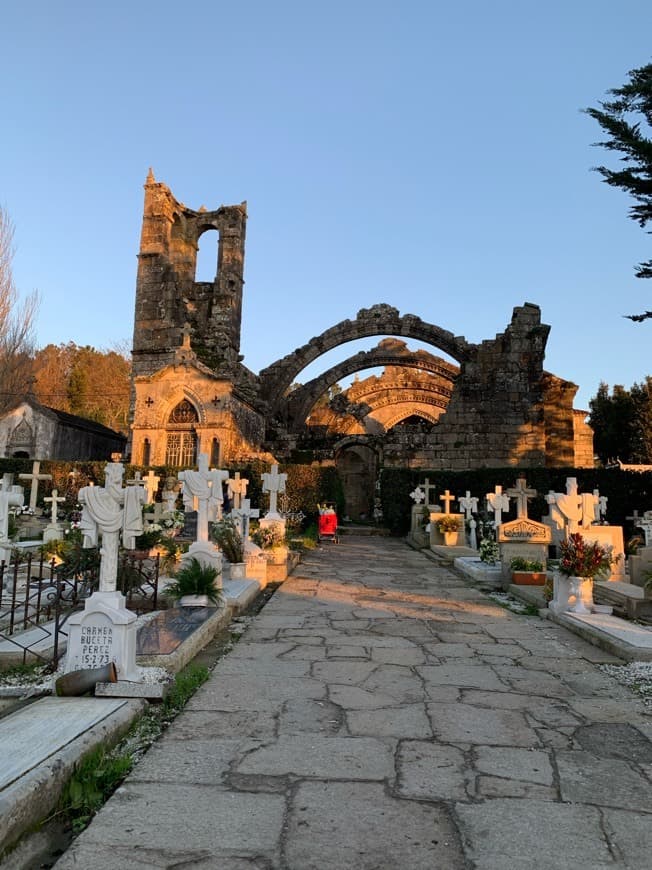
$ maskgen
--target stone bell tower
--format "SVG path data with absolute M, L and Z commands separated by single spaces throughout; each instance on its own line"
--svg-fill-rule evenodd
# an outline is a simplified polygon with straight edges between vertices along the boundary
M 133 347 L 133 376 L 150 375 L 175 361 L 175 353 L 188 334 L 193 349 L 201 363 L 221 377 L 233 376 L 239 361 L 246 217 L 246 204 L 223 206 L 213 211 L 190 209 L 175 199 L 167 185 L 156 181 L 151 168 L 145 184 L 144 210 L 137 279 Z M 199 239 L 206 231 L 216 230 L 219 238 L 216 255 L 217 272 L 213 282 L 197 282 L 195 278 Z

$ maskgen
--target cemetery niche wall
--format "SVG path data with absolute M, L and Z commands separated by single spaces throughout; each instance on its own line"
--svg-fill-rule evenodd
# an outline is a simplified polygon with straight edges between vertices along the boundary
M 577 386 L 544 370 L 545 349 L 550 327 L 542 322 L 539 306 L 528 302 L 515 308 L 504 332 L 477 344 L 384 303 L 359 311 L 355 318 L 338 323 L 255 375 L 244 365 L 240 350 L 246 211 L 246 204 L 194 210 L 180 203 L 150 170 L 146 183 L 135 305 L 130 459 L 137 464 L 186 467 L 195 463 L 200 452 L 207 453 L 213 466 L 251 461 L 309 461 L 347 466 L 353 476 L 373 479 L 377 468 L 386 465 L 458 470 L 486 467 L 580 467 L 593 465 L 592 433 L 585 420 L 587 414 L 572 408 Z M 298 389 L 290 389 L 306 366 L 333 348 L 370 335 L 385 337 L 374 350 L 357 353 Z M 199 240 L 210 230 L 217 234 L 216 275 L 212 282 L 195 281 Z M 383 375 L 357 379 L 347 390 L 325 403 L 319 399 L 341 378 L 378 365 L 384 367 Z M 429 344 L 435 353 L 409 350 L 406 338 Z M 436 356 L 444 352 L 452 361 Z

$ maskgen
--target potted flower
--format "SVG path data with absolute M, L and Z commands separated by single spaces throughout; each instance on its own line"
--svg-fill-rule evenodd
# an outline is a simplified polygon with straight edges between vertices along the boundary
M 229 517 L 226 517 L 221 520 L 213 524 L 211 534 L 213 540 L 218 546 L 231 565 L 231 579 L 238 575 L 244 576 L 244 542 L 239 529 L 234 520 Z M 238 566 L 234 571 L 233 566 Z
M 512 574 L 512 583 L 519 585 L 544 585 L 546 581 L 546 573 L 542 562 L 537 560 L 529 560 L 522 557 L 514 557 L 510 563 L 510 567 Z
M 612 547 L 585 540 L 579 532 L 570 535 L 560 544 L 561 556 L 559 563 L 559 573 L 556 577 L 555 602 L 559 602 L 564 610 L 569 598 L 575 597 L 575 602 L 568 609 L 578 613 L 589 613 L 593 604 L 592 593 L 594 580 L 602 576 L 608 576 L 613 562 Z
M 218 606 L 223 591 L 214 584 L 220 572 L 215 566 L 202 564 L 197 558 L 193 557 L 178 570 L 171 583 L 165 587 L 165 593 L 178 601 L 181 606 Z
M 269 526 L 259 527 L 251 534 L 251 541 L 264 550 L 273 549 L 283 546 L 284 542 L 284 536 L 280 528 L 274 524 Z
M 443 514 L 436 522 L 438 529 L 444 537 L 445 546 L 454 546 L 458 543 L 459 529 L 459 517 L 452 514 Z

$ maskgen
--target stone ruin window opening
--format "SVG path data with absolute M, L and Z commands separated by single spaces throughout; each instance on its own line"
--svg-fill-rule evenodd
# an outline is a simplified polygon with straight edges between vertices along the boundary
M 195 278 L 195 283 L 215 283 L 219 269 L 219 233 L 216 229 L 208 228 L 199 236 L 196 259 Z
M 183 399 L 173 409 L 168 420 L 166 444 L 166 464 L 178 468 L 185 468 L 196 465 L 197 457 L 198 438 L 195 427 L 199 420 L 199 416 L 195 407 L 187 399 Z
M 150 466 L 151 448 L 151 443 L 149 438 L 145 438 L 143 443 L 142 456 L 142 466 Z

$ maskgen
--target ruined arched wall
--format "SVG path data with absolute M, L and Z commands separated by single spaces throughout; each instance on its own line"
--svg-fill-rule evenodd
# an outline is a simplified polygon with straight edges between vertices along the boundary
M 404 342 L 386 340 L 377 347 L 369 351 L 363 351 L 345 360 L 291 393 L 287 401 L 288 428 L 295 432 L 300 431 L 313 406 L 329 387 L 351 374 L 365 369 L 383 366 L 406 369 L 406 377 L 413 382 L 418 372 L 428 372 L 431 376 L 418 381 L 424 384 L 430 383 L 431 387 L 447 400 L 452 393 L 453 382 L 459 373 L 459 368 L 424 351 L 413 352 L 408 350 Z M 354 401 L 365 401 L 359 383 L 349 387 L 346 394 Z M 401 378 L 397 386 L 401 386 Z M 409 374 L 413 370 L 416 374 Z
M 347 342 L 375 335 L 386 335 L 403 336 L 423 341 L 444 352 L 460 363 L 472 357 L 475 345 L 471 345 L 462 337 L 456 337 L 451 333 L 410 314 L 400 316 L 399 311 L 388 305 L 380 304 L 368 309 L 361 309 L 354 321 L 346 320 L 339 323 L 277 362 L 260 372 L 261 397 L 265 399 L 271 413 L 275 413 L 283 403 L 287 390 L 304 368 L 326 352 Z

